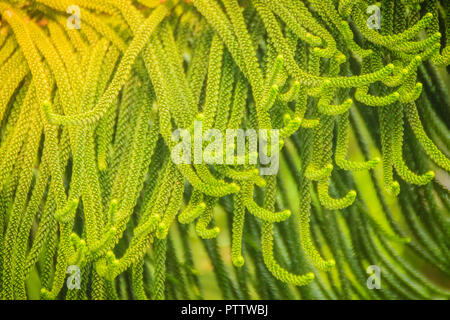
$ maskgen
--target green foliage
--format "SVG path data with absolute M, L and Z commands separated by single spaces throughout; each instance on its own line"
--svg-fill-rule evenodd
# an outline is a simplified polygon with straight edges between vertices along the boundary
M 381 0 L 381 30 L 368 28 L 366 8 L 374 1 L 358 0 L 178 0 L 160 1 L 100 0 L 12 0 L 0 2 L 0 299 L 33 299 L 31 286 L 39 286 L 41 299 L 167 299 L 210 298 L 203 276 L 205 262 L 211 265 L 219 292 L 224 299 L 420 299 L 449 298 L 450 254 L 449 180 L 450 164 L 449 101 L 447 81 L 449 60 L 449 1 L 407 1 Z M 194 130 L 194 122 L 202 119 L 203 129 L 280 129 L 280 173 L 269 176 L 260 175 L 261 164 L 215 164 L 173 164 L 170 155 L 175 146 L 171 133 L 176 129 Z M 382 290 L 370 290 L 366 285 L 368 265 L 379 265 L 382 270 Z M 82 27 L 78 30 L 67 29 L 67 6 L 80 6 Z M 73 290 L 66 285 L 68 267 L 76 265 L 81 272 L 81 289 Z M 220 248 L 231 241 L 226 260 Z M 30 284 L 30 273 L 37 273 L 39 281 Z

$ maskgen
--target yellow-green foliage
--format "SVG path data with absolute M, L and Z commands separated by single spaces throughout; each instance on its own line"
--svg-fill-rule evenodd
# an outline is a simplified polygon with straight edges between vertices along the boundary
M 419 265 L 433 266 L 444 280 L 450 276 L 450 243 L 448 174 L 450 170 L 449 99 L 445 78 L 450 59 L 448 24 L 449 1 L 345 0 L 95 0 L 1 0 L 0 11 L 0 299 L 26 299 L 31 297 L 30 274 L 44 299 L 125 299 L 204 298 L 191 236 L 194 232 L 203 242 L 223 298 L 421 298 L 450 297 L 450 292 L 428 279 Z M 174 129 L 192 130 L 198 119 L 206 129 L 280 129 L 281 170 L 278 175 L 260 176 L 259 165 L 174 164 L 169 156 L 176 143 L 171 139 Z M 374 263 L 383 269 L 383 291 L 366 289 L 366 268 Z M 216 238 L 221 232 L 231 237 L 230 259 L 235 280 L 223 259 Z M 368 28 L 366 8 L 374 3 L 382 9 L 380 30 Z M 81 289 L 66 289 L 67 269 L 73 264 L 81 269 Z M 68 29 L 66 9 L 73 4 L 81 8 L 81 29 Z M 229 229 L 215 225 L 218 208 L 226 211 Z

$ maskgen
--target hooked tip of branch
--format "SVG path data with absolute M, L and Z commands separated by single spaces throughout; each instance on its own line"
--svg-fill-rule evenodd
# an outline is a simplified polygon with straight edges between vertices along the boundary
M 315 277 L 314 273 L 310 272 L 306 274 L 306 278 L 311 281 L 315 279 Z
M 232 261 L 233 265 L 237 267 L 241 267 L 243 266 L 245 262 L 243 257 L 242 256 L 242 255 L 237 256 L 239 257 L 232 257 Z

